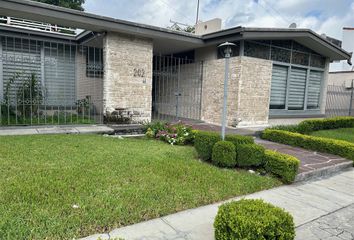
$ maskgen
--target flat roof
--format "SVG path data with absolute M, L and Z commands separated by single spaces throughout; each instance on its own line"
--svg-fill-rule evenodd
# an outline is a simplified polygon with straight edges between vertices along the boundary
M 254 39 L 272 40 L 290 39 L 294 40 L 332 60 L 346 60 L 350 61 L 352 54 L 333 44 L 320 35 L 309 29 L 279 28 L 248 28 L 239 26 L 203 35 L 196 35 L 191 33 L 181 32 L 159 27 L 117 19 L 65 8 L 27 0 L 0 0 L 0 15 L 23 18 L 55 24 L 97 32 L 116 32 L 149 38 L 154 41 L 154 48 L 158 49 L 160 53 L 167 53 L 167 51 L 173 51 L 178 52 L 190 50 L 210 45 L 215 45 L 227 41 Z M 81 36 L 79 34 L 76 38 Z

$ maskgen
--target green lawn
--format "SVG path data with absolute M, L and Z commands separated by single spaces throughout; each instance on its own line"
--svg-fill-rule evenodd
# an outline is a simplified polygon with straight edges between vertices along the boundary
M 341 128 L 343 129 L 325 130 L 318 131 L 311 133 L 311 135 L 321 137 L 329 138 L 347 141 L 353 143 L 354 143 L 354 128 Z
M 243 171 L 221 169 L 196 160 L 196 154 L 193 147 L 172 146 L 155 140 L 137 139 L 121 139 L 105 137 L 97 135 L 38 135 L 36 136 L 18 136 L 0 137 L 0 239 L 69 239 L 81 237 L 100 232 L 105 232 L 118 227 L 135 223 L 190 208 L 226 199 L 231 197 L 274 187 L 280 185 L 278 180 L 268 177 L 263 177 Z

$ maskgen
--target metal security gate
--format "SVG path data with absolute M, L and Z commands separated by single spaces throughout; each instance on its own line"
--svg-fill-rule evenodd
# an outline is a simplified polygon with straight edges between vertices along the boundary
M 326 114 L 327 117 L 342 116 L 354 116 L 354 89 L 352 88 L 347 88 L 343 86 L 339 86 L 329 85 L 328 88 L 327 93 Z
M 92 41 L 91 45 L 84 45 L 58 39 L 54 39 L 26 36 L 2 32 L 0 30 L 0 126 L 25 125 L 54 125 L 77 124 L 94 124 L 103 122 L 103 65 L 102 46 L 97 38 Z
M 152 108 L 153 120 L 163 120 L 167 121 L 184 120 L 201 120 L 201 105 L 203 63 L 187 59 L 168 56 L 155 56 L 153 59 L 153 93 L 152 97 L 153 101 Z

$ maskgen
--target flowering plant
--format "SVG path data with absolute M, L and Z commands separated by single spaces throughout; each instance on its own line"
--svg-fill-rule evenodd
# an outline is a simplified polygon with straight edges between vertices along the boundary
M 178 123 L 172 124 L 164 123 L 166 124 L 154 124 L 158 127 L 156 127 L 155 131 L 150 127 L 146 134 L 149 137 L 153 135 L 153 131 L 155 134 L 155 138 L 166 142 L 172 145 L 182 145 L 191 144 L 194 142 L 194 138 L 195 136 L 191 126 L 189 126 L 179 121 Z

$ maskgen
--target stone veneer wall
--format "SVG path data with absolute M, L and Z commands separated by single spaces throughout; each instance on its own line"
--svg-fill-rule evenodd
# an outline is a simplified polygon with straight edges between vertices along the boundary
M 104 39 L 104 58 L 105 70 L 103 88 L 104 110 L 111 112 L 118 108 L 124 108 L 134 113 L 133 122 L 151 120 L 152 88 L 152 70 L 153 44 L 152 40 L 140 38 L 128 35 L 124 35 L 116 33 L 108 32 Z M 135 70 L 139 70 L 144 72 L 143 76 L 141 75 L 137 76 Z
M 270 91 L 272 74 L 272 61 L 247 57 L 235 57 L 230 59 L 230 64 L 228 102 L 227 126 L 233 125 L 236 120 L 240 118 L 242 120 L 238 126 L 259 125 L 268 124 Z M 205 62 L 202 94 L 202 120 L 219 125 L 221 124 L 221 119 L 223 99 L 224 75 L 225 59 L 219 59 L 217 60 L 210 60 Z

